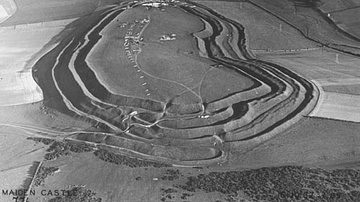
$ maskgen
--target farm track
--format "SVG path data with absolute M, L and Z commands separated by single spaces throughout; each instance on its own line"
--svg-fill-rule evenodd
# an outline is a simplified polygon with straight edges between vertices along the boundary
M 244 28 L 238 23 L 218 14 L 214 11 L 199 4 L 181 3 L 175 3 L 177 8 L 188 14 L 199 18 L 204 24 L 203 30 L 193 34 L 198 46 L 198 51 L 207 51 L 199 56 L 216 64 L 204 75 L 199 85 L 199 94 L 193 90 L 189 91 L 195 94 L 203 101 L 201 91 L 202 84 L 208 72 L 214 68 L 224 71 L 235 72 L 248 78 L 253 81 L 253 85 L 245 90 L 233 93 L 210 102 L 192 103 L 184 105 L 172 103 L 172 100 L 161 101 L 147 97 L 125 95 L 110 91 L 106 84 L 101 82 L 98 77 L 95 69 L 91 68 L 86 59 L 90 52 L 103 37 L 100 33 L 125 11 L 131 10 L 143 5 L 130 2 L 111 9 L 99 11 L 88 17 L 79 20 L 85 20 L 73 33 L 63 38 L 59 45 L 38 60 L 33 71 L 33 76 L 43 90 L 46 106 L 52 108 L 76 118 L 85 119 L 97 125 L 102 132 L 89 131 L 67 135 L 66 140 L 91 144 L 98 148 L 129 155 L 150 160 L 161 161 L 179 166 L 201 166 L 226 162 L 229 152 L 229 144 L 256 139 L 275 130 L 279 132 L 289 126 L 287 122 L 293 122 L 303 115 L 307 115 L 308 109 L 315 102 L 314 89 L 311 83 L 283 67 L 254 59 L 246 50 Z M 138 64 L 135 56 L 135 62 L 140 68 L 142 64 Z M 130 47 L 137 45 L 131 42 Z M 210 34 L 203 36 L 201 32 Z M 187 88 L 185 84 L 178 85 Z M 142 31 L 137 38 L 141 38 Z M 171 2 L 168 6 L 173 6 Z

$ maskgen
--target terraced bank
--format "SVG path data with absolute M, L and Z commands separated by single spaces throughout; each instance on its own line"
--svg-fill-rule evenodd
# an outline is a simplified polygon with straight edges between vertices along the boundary
M 244 28 L 236 22 L 221 15 L 210 9 L 199 4 L 171 1 L 162 3 L 140 2 L 124 2 L 80 19 L 71 28 L 72 32 L 62 37 L 58 45 L 39 60 L 33 69 L 34 78 L 42 88 L 46 105 L 76 119 L 84 119 L 94 123 L 99 129 L 67 136 L 67 139 L 87 143 L 110 152 L 124 154 L 139 158 L 158 161 L 181 166 L 201 166 L 227 162 L 228 153 L 234 150 L 246 150 L 255 146 L 283 130 L 308 113 L 316 102 L 317 92 L 309 82 L 283 67 L 257 60 L 246 50 Z

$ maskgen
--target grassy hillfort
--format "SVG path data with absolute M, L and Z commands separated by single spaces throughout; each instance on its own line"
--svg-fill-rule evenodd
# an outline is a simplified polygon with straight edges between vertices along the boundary
M 19 139 L 4 138 L 4 156 L 1 160 L 0 176 L 10 176 L 10 171 L 22 173 L 15 182 L 8 179 L 2 189 L 66 190 L 78 192 L 78 196 L 38 195 L 24 197 L 36 201 L 302 201 L 355 201 L 360 198 L 358 160 L 360 152 L 360 117 L 359 66 L 360 41 L 356 21 L 346 25 L 346 18 L 337 13 L 350 9 L 346 16 L 352 15 L 357 7 L 349 2 L 344 5 L 335 0 L 327 2 L 298 0 L 286 1 L 275 0 L 270 3 L 264 0 L 232 1 L 188 1 L 166 0 L 123 1 L 113 0 L 46 0 L 16 1 L 0 0 L 0 18 L 0 36 L 9 39 L 0 43 L 1 69 L 1 101 L 0 132 Z M 277 180 L 290 185 L 284 187 Z M 293 184 L 299 177 L 303 180 Z
M 65 138 L 83 142 L 88 142 L 97 146 L 147 159 L 157 160 L 184 166 L 202 166 L 226 162 L 229 149 L 236 149 L 239 144 L 256 145 L 275 133 L 283 130 L 311 110 L 316 102 L 316 91 L 311 83 L 282 67 L 266 62 L 254 60 L 246 50 L 243 29 L 241 25 L 224 17 L 203 6 L 191 8 L 191 4 L 179 2 L 152 4 L 130 2 L 99 11 L 91 15 L 91 21 L 79 27 L 62 39 L 58 45 L 35 64 L 33 74 L 44 93 L 44 100 L 49 102 L 45 105 L 72 116 L 77 116 L 99 124 L 99 131 L 72 134 Z M 168 8 L 164 10 L 158 8 L 164 4 Z

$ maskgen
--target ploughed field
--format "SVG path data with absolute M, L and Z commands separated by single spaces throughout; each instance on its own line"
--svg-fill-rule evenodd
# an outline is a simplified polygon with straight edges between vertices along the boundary
M 86 120 L 94 124 L 97 129 L 87 129 L 66 136 L 66 140 L 85 143 L 110 152 L 129 155 L 138 158 L 184 166 L 200 166 L 226 162 L 230 151 L 252 148 L 285 129 L 311 111 L 316 101 L 318 93 L 308 81 L 283 67 L 267 62 L 254 59 L 246 50 L 244 29 L 241 25 L 202 5 L 174 1 L 166 3 L 144 3 L 125 2 L 99 10 L 69 25 L 70 29 L 57 46 L 38 60 L 33 69 L 33 76 L 43 91 L 45 106 L 69 115 L 75 119 Z

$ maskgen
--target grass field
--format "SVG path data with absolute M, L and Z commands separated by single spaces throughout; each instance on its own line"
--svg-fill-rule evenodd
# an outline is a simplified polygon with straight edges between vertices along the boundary
M 319 103 L 317 107 L 319 109 L 315 109 L 315 112 L 310 114 L 310 116 L 319 117 L 349 121 L 360 122 L 360 104 L 359 106 L 360 100 L 360 96 L 356 95 L 347 94 L 339 93 L 325 92 L 323 101 Z
M 8 13 L 7 12 L 1 4 L 0 9 L 0 17 L 1 21 L 5 20 L 8 16 Z
M 294 4 L 290 1 L 273 1 L 270 3 L 266 1 L 262 0 L 254 0 L 250 2 L 256 6 L 273 15 L 290 25 L 294 28 L 305 37 L 307 37 L 312 40 L 325 44 L 331 44 L 329 46 L 344 45 L 338 49 L 345 51 L 353 51 L 354 53 L 358 53 L 360 44 L 358 40 L 339 30 L 331 21 L 326 15 L 319 10 L 313 9 L 309 7 L 304 7 L 300 6 L 294 7 Z M 356 51 L 350 49 L 352 47 L 357 47 Z
M 15 1 L 17 8 L 17 12 L 0 25 L 1 26 L 9 26 L 23 24 L 35 23 L 52 21 L 59 20 L 69 19 L 79 17 L 87 14 L 91 12 L 97 8 L 97 1 L 95 0 L 87 1 L 83 0 L 71 1 L 67 0 L 65 1 L 55 0 L 51 1 L 41 0 L 32 0 L 28 1 L 16 0 Z
M 278 64 L 284 65 L 288 68 L 302 75 L 306 78 L 311 79 L 324 79 L 331 78 L 343 80 L 350 79 L 356 79 L 360 76 L 358 64 L 359 60 L 358 58 L 347 55 L 334 52 L 323 49 L 319 50 L 304 52 L 287 53 L 261 54 L 257 54 L 257 57 L 266 60 L 272 61 Z M 337 57 L 338 54 L 338 60 L 336 59 Z
M 12 0 L 1 0 L 0 3 L 0 24 L 5 21 L 15 13 L 17 9 L 17 7 L 14 1 Z
M 324 79 L 317 79 L 316 82 L 323 88 L 325 92 L 330 92 L 346 94 L 353 95 L 359 95 L 360 93 L 359 85 L 360 83 L 360 79 L 358 78 L 341 79 L 333 78 L 328 78 Z
M 0 105 L 14 105 L 35 102 L 39 101 L 43 99 L 41 90 L 33 79 L 31 69 L 33 64 L 45 53 L 53 48 L 48 42 L 63 29 L 65 25 L 71 22 L 73 20 L 69 20 L 65 21 L 58 21 L 45 23 L 42 25 L 30 25 L 19 27 L 15 29 L 7 28 L 0 28 L 0 37 L 8 39 L 0 41 L 0 58 L 1 56 L 0 65 L 1 72 L 0 75 L 1 97 Z
M 234 163 L 239 162 L 238 167 L 243 168 L 271 166 L 288 165 L 318 165 L 316 166 L 327 165 L 338 164 L 341 162 L 354 162 L 356 163 L 359 156 L 359 139 L 358 132 L 360 125 L 359 123 L 355 123 L 318 118 L 305 118 L 299 122 L 299 124 L 294 125 L 278 136 L 268 141 L 262 145 L 244 154 L 234 154 L 232 162 Z
M 321 4 L 320 9 L 327 13 L 330 12 L 343 11 L 352 9 L 358 7 L 356 6 L 360 6 L 360 4 L 358 1 L 354 0 L 327 0 L 329 1 L 324 1 L 322 5 Z
M 328 92 L 341 93 L 351 95 L 360 95 L 360 85 L 358 84 L 354 84 L 356 85 L 337 85 L 325 86 L 323 87 L 324 91 Z
M 359 6 L 354 8 L 342 11 L 336 12 L 332 12 L 330 13 L 331 17 L 332 20 L 342 29 L 348 32 L 354 36 L 358 38 L 360 38 L 360 28 L 359 30 L 360 25 L 360 21 L 358 20 L 360 16 L 360 10 Z
M 287 50 L 307 48 L 317 47 L 317 45 L 305 39 L 295 30 L 286 24 L 281 22 L 274 17 L 254 6 L 245 2 L 240 3 L 236 2 L 218 1 L 199 1 L 199 3 L 212 8 L 216 8 L 216 11 L 228 17 L 237 21 L 245 27 L 246 38 L 247 40 L 247 45 L 250 50 L 282 50 L 287 49 Z
M 356 72 L 359 72 L 357 64 L 359 59 L 350 56 L 323 50 L 314 51 L 291 54 L 258 54 L 257 56 L 266 60 L 269 59 L 274 62 L 285 66 L 301 75 L 305 76 L 305 78 L 312 79 L 320 89 L 320 100 L 314 112 L 312 112 L 312 116 L 317 116 L 342 120 L 354 121 L 358 122 L 359 116 L 357 111 L 358 107 L 356 104 L 357 100 L 358 89 L 354 86 L 359 82 L 360 75 Z M 270 59 L 269 55 L 276 55 L 278 57 Z M 347 97 L 349 100 L 345 102 L 344 97 Z
M 53 176 L 48 177 L 45 182 L 45 186 L 36 188 L 35 190 L 48 189 L 46 190 L 63 189 L 67 189 L 71 185 L 86 185 L 86 188 L 93 191 L 105 201 L 156 201 L 161 199 L 160 189 L 168 185 L 160 180 L 154 180 L 154 178 L 160 179 L 161 175 L 169 168 L 132 168 L 125 166 L 108 163 L 102 161 L 91 154 L 82 153 L 71 157 L 64 157 L 54 162 L 45 163 L 44 166 L 48 166 L 59 168 L 61 171 Z M 38 195 L 31 199 L 39 201 L 48 199 L 54 196 L 43 197 Z M 139 180 L 135 179 L 140 176 Z

